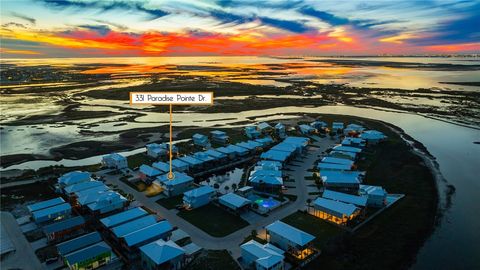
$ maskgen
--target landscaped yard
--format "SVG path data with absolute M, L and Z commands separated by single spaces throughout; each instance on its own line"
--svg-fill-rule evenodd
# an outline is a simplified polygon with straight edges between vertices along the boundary
M 183 195 L 180 195 L 176 196 L 168 198 L 163 198 L 156 201 L 156 202 L 167 209 L 174 209 L 177 205 L 182 203 L 183 201 Z
M 201 229 L 212 236 L 217 237 L 222 237 L 230 234 L 248 225 L 248 223 L 238 216 L 236 216 L 225 210 L 212 204 L 208 204 L 208 205 L 188 211 L 182 211 L 178 213 L 178 215 L 192 224 Z
M 217 269 L 230 270 L 235 270 L 240 269 L 238 265 L 231 256 L 226 250 L 208 250 L 196 259 L 184 269 L 191 270 Z
M 306 213 L 299 211 L 286 217 L 282 221 L 288 224 L 306 232 L 315 236 L 314 244 L 317 248 L 321 249 L 325 247 L 326 243 L 333 238 L 345 232 L 344 230 Z

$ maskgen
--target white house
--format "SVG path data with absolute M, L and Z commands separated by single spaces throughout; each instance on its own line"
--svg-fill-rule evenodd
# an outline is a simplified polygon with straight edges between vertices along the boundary
M 113 153 L 102 157 L 102 165 L 109 168 L 113 168 L 118 170 L 126 168 L 128 168 L 128 164 L 127 159 L 123 156 L 117 153 Z
M 382 132 L 374 130 L 366 130 L 368 131 L 364 131 L 360 136 L 361 138 L 366 140 L 368 144 L 375 144 L 380 142 L 386 139 L 388 137 L 382 133 Z
M 209 186 L 201 186 L 201 187 L 190 190 L 186 192 L 184 192 L 183 199 L 183 204 L 188 208 L 197 208 L 203 206 L 207 204 L 214 198 L 215 194 L 215 189 Z
M 259 243 L 254 240 L 251 240 L 241 246 L 242 261 L 245 266 L 250 267 L 257 270 L 284 270 L 284 251 L 278 248 L 271 244 L 267 244 L 263 245 Z
M 165 241 L 161 239 L 156 241 L 140 247 L 141 255 L 141 263 L 142 269 L 147 270 L 167 269 L 172 270 L 178 270 L 183 269 L 185 262 L 185 250 L 172 241 Z
M 382 207 L 386 205 L 386 200 L 387 194 L 386 190 L 379 186 L 364 185 L 360 185 L 359 192 L 360 196 L 366 196 L 367 200 L 367 205 L 369 206 L 378 207 Z
M 273 223 L 265 227 L 267 234 L 268 242 L 273 244 L 278 247 L 287 252 L 298 259 L 304 259 L 315 252 L 312 245 L 315 238 L 314 236 L 307 233 L 285 223 L 277 220 Z
M 354 219 L 360 212 L 360 209 L 355 206 L 355 205 L 320 197 L 313 202 L 313 208 L 309 208 L 309 213 L 317 217 L 339 224 L 345 224 L 350 220 Z

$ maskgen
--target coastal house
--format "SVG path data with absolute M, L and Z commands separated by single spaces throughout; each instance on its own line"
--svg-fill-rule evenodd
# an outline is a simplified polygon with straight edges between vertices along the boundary
M 258 143 L 254 141 L 249 141 L 245 142 L 241 142 L 236 144 L 236 146 L 247 149 L 248 150 L 247 154 L 253 154 L 257 153 L 258 150 L 261 149 L 261 145 Z
M 141 253 L 141 268 L 145 270 L 156 270 L 160 269 L 177 270 L 183 269 L 185 262 L 185 250 L 172 241 L 165 241 L 160 239 L 154 242 L 145 245 L 140 247 Z
M 168 163 L 164 162 L 153 162 L 151 166 L 156 169 L 160 171 L 161 173 L 165 173 L 170 171 L 170 165 Z M 156 175 L 152 177 L 155 177 L 159 175 Z
M 362 138 L 356 137 L 346 137 L 342 140 L 341 145 L 346 146 L 362 148 L 366 146 L 366 140 Z
M 89 172 L 79 171 L 74 171 L 67 173 L 58 178 L 58 184 L 59 184 L 61 188 L 63 188 L 70 185 L 77 184 L 83 182 L 91 181 L 91 175 Z
M 63 258 L 68 254 L 73 252 L 87 247 L 100 242 L 102 241 L 101 234 L 95 231 L 78 237 L 58 244 L 56 246 L 58 253 L 59 254 L 61 258 Z
M 356 160 L 357 156 L 357 153 L 352 152 L 336 151 L 331 151 L 328 155 L 328 157 L 330 157 L 344 159 L 352 160 L 352 161 Z
M 261 192 L 276 193 L 282 188 L 283 182 L 282 171 L 278 170 L 270 170 L 260 169 L 262 170 L 253 171 L 249 178 L 249 182 L 252 187 L 256 190 Z
M 363 178 L 363 173 L 354 171 L 342 171 L 320 170 L 320 174 L 323 184 L 327 189 L 331 188 L 332 189 L 341 189 L 354 190 L 358 190 Z
M 124 169 L 128 168 L 128 163 L 126 157 L 123 156 L 117 153 L 111 153 L 113 154 L 106 155 L 102 157 L 102 162 L 101 162 L 104 167 L 111 168 L 118 170 Z
M 72 237 L 73 236 L 77 235 L 82 232 L 85 225 L 85 219 L 81 216 L 74 216 L 76 217 L 67 218 L 57 222 L 47 225 L 42 228 L 47 238 L 47 241 L 50 242 L 61 241 Z
M 229 160 L 234 160 L 236 157 L 237 153 L 234 149 L 227 147 L 218 147 L 220 148 L 216 148 L 215 151 L 219 152 L 225 155 L 228 159 Z
M 249 200 L 245 198 L 234 193 L 227 193 L 227 194 L 220 196 L 218 200 L 219 204 L 223 205 L 223 206 L 232 211 L 237 213 L 248 210 L 252 202 Z
M 243 157 L 249 154 L 250 151 L 248 149 L 235 145 L 229 145 L 225 147 L 228 149 L 230 149 L 234 151 L 237 157 Z
M 252 195 L 253 195 L 253 187 L 249 186 L 245 186 L 243 187 L 242 187 L 237 190 L 236 191 L 237 194 L 243 197 L 247 198 Z
M 244 128 L 245 135 L 250 139 L 255 139 L 259 138 L 261 134 L 260 131 L 258 131 L 256 126 L 248 126 Z
M 352 166 L 344 164 L 326 163 L 321 162 L 319 163 L 318 163 L 317 167 L 319 170 L 320 171 L 326 171 L 330 170 L 335 171 L 350 171 L 352 167 Z
M 63 260 L 67 267 L 72 270 L 95 269 L 99 268 L 109 263 L 114 255 L 111 248 L 108 244 L 102 241 L 81 249 L 74 251 L 63 256 Z
M 154 224 L 158 222 L 157 221 L 154 215 L 148 215 L 130 221 L 114 227 L 110 228 L 112 239 L 120 243 L 120 239 L 124 236 L 136 231 Z
M 194 145 L 197 146 L 204 148 L 206 148 L 210 147 L 210 142 L 208 136 L 201 134 L 197 133 L 192 136 L 192 137 Z
M 154 241 L 161 240 L 168 240 L 170 236 L 173 229 L 172 225 L 166 220 L 163 220 L 148 226 L 139 229 L 123 236 L 120 240 L 120 245 L 123 255 L 132 261 L 139 257 L 140 253 L 139 247 L 143 246 Z
M 191 209 L 200 207 L 205 205 L 209 203 L 214 198 L 216 193 L 214 188 L 213 188 L 209 186 L 203 186 L 184 192 L 183 199 L 183 204 L 184 204 L 186 208 L 191 208 Z
M 147 155 L 151 157 L 156 159 L 161 157 L 168 156 L 168 151 L 169 151 L 168 147 L 165 146 L 165 144 L 152 143 L 146 145 L 147 153 Z
M 278 247 L 285 251 L 290 255 L 297 259 L 302 260 L 306 258 L 315 252 L 313 245 L 314 236 L 287 224 L 281 221 L 275 221 L 275 222 L 265 227 L 267 235 L 267 239 L 269 243 L 273 244 Z
M 385 189 L 380 186 L 363 185 L 359 185 L 359 195 L 364 196 L 367 198 L 367 205 L 370 207 L 384 207 L 387 203 L 386 199 L 387 197 L 387 193 Z
M 332 131 L 338 133 L 340 133 L 344 128 L 344 123 L 342 122 L 333 122 L 332 125 Z
M 311 123 L 310 122 L 310 126 L 314 128 L 319 131 L 324 129 L 328 127 L 328 124 L 322 121 L 317 121 L 319 120 L 315 121 Z
M 105 185 L 103 182 L 99 181 L 86 181 L 88 182 L 83 182 L 76 184 L 71 185 L 64 188 L 63 191 L 65 195 L 70 195 L 73 193 L 79 192 L 90 189 L 105 186 Z
M 310 125 L 302 124 L 300 126 L 299 124 L 299 129 L 302 134 L 307 135 L 311 135 L 317 132 L 317 130 L 311 126 Z
M 190 164 L 180 159 L 173 159 L 171 162 L 171 163 L 173 170 L 181 172 L 185 172 L 189 170 L 190 166 Z
M 362 152 L 362 149 L 360 148 L 348 146 L 338 145 L 336 146 L 335 146 L 331 149 L 334 151 L 350 152 L 358 154 Z
M 322 164 L 323 163 L 327 163 L 338 164 L 346 165 L 351 167 L 354 165 L 354 161 L 350 160 L 351 159 L 347 159 L 332 157 L 328 156 L 321 159 Z
M 162 172 L 157 169 L 152 167 L 148 165 L 142 164 L 139 169 L 139 178 L 143 181 L 147 183 L 149 183 L 153 181 L 156 177 L 162 173 Z
M 30 213 L 47 208 L 55 206 L 61 204 L 65 203 L 64 199 L 60 197 L 59 197 L 39 202 L 33 204 L 27 205 L 27 209 L 28 209 Z
M 367 205 L 367 198 L 363 196 L 354 195 L 346 193 L 338 192 L 331 190 L 325 190 L 322 194 L 322 198 L 338 201 L 345 203 L 352 204 L 358 207 L 365 208 Z
M 273 170 L 281 170 L 282 168 L 282 163 L 277 161 L 263 160 L 261 160 L 257 162 L 255 168 L 254 166 L 254 170 L 260 169 Z
M 288 162 L 291 155 L 291 153 L 283 151 L 273 150 L 272 149 L 265 152 L 260 155 L 260 157 L 261 159 L 269 161 L 274 161 L 279 162 L 283 165 L 284 165 Z
M 154 184 L 158 185 L 164 190 L 162 191 L 166 196 L 170 197 L 179 195 L 191 189 L 193 182 L 194 184 L 194 179 L 188 175 L 184 174 L 180 172 L 174 172 L 174 177 L 172 180 L 168 179 L 168 174 L 164 174 L 159 176 L 154 182 Z
M 100 219 L 100 223 L 104 229 L 109 229 L 116 226 L 123 224 L 135 219 L 148 215 L 148 211 L 147 213 L 143 208 L 137 207 L 112 215 L 108 216 L 104 218 Z
M 86 205 L 91 214 L 95 216 L 102 216 L 113 211 L 121 209 L 125 207 L 128 203 L 127 199 L 118 193 L 113 191 L 109 191 L 111 192 L 106 192 L 99 194 L 97 198 L 92 202 Z
M 181 156 L 183 157 L 178 157 L 178 159 L 188 164 L 188 169 L 192 171 L 196 171 L 202 168 L 203 166 L 203 161 L 195 158 L 191 156 Z
M 366 129 L 362 126 L 357 124 L 348 124 L 343 131 L 344 133 L 344 135 L 356 135 L 361 133 Z
M 202 167 L 204 168 L 208 168 L 213 167 L 216 163 L 216 159 L 208 154 L 207 152 L 197 152 L 193 154 L 193 156 L 194 158 L 201 161 L 202 163 Z M 214 151 L 213 149 L 212 151 Z
M 241 247 L 241 255 L 242 263 L 247 267 L 258 270 L 284 270 L 284 251 L 280 249 L 269 243 L 265 244 L 261 244 L 254 240 L 251 240 L 239 246 Z
M 57 221 L 68 217 L 71 215 L 71 208 L 70 204 L 66 203 L 62 203 L 49 207 L 45 208 L 32 212 L 32 217 L 34 221 L 38 224 L 39 223 L 45 223 L 53 221 Z
M 225 154 L 221 152 L 211 149 L 208 150 L 203 152 L 204 153 L 213 158 L 216 162 L 223 163 L 227 161 L 229 157 Z
M 364 139 L 369 144 L 376 144 L 386 139 L 388 137 L 382 133 L 382 132 L 374 130 L 366 130 L 368 131 L 364 131 L 360 136 L 360 138 Z
M 266 122 L 262 122 L 257 125 L 257 129 L 263 134 L 271 134 L 272 130 L 273 132 L 273 127 L 267 123 Z
M 355 205 L 325 198 L 320 197 L 315 199 L 313 203 L 313 207 L 308 210 L 310 214 L 320 218 L 326 220 L 333 222 L 337 224 L 345 225 L 349 221 L 355 218 L 360 213 L 360 209 L 355 206 Z
M 286 137 L 286 128 L 284 124 L 283 126 L 283 124 L 279 122 L 280 123 L 278 123 L 274 126 L 275 130 L 275 134 L 276 134 L 278 138 L 283 139 Z
M 217 130 L 213 130 L 215 131 L 211 131 L 210 134 L 212 141 L 223 145 L 228 144 L 230 139 L 226 132 L 221 131 Z
M 259 143 L 261 144 L 263 148 L 270 146 L 272 143 L 273 145 L 273 139 L 271 137 L 267 136 L 267 137 L 256 139 L 254 141 Z

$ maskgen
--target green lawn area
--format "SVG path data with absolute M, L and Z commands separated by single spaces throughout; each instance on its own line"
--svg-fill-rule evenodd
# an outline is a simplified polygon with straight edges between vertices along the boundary
M 155 161 L 155 160 L 144 153 L 141 153 L 133 155 L 127 157 L 128 167 L 131 169 L 138 167 L 143 164 L 145 164 L 149 165 Z
M 238 270 L 240 269 L 238 265 L 231 256 L 226 250 L 207 250 L 205 254 L 203 254 L 197 258 L 190 264 L 184 269 L 189 270 L 202 270 L 206 269 L 215 270 Z
M 168 198 L 163 198 L 156 201 L 156 202 L 167 209 L 174 209 L 177 205 L 182 203 L 183 201 L 183 195 L 180 195 L 176 196 Z
M 248 225 L 248 223 L 239 217 L 234 215 L 227 211 L 223 209 L 212 204 L 208 204 L 208 205 L 188 211 L 180 211 L 177 215 L 214 237 L 222 237 L 230 234 Z
M 315 236 L 314 244 L 317 248 L 322 249 L 325 247 L 328 241 L 340 235 L 345 232 L 345 231 L 338 227 L 306 213 L 299 211 L 286 217 L 282 221 L 288 224 L 306 232 Z

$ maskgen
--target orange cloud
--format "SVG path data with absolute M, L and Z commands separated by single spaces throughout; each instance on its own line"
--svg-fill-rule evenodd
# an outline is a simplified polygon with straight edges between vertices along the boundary
M 478 43 L 471 43 L 451 44 L 439 45 L 427 46 L 425 49 L 428 51 L 432 51 L 440 53 L 449 52 L 447 53 L 468 52 L 475 52 L 480 53 L 480 42 Z
M 29 55 L 42 55 L 43 53 L 35 51 L 27 50 L 17 50 L 5 48 L 0 48 L 0 53 L 16 54 Z

